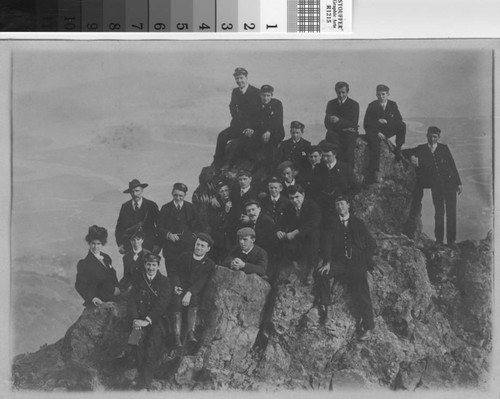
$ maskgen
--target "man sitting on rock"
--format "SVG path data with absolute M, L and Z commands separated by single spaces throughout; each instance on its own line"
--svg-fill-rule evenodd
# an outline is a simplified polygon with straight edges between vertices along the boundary
M 303 137 L 305 125 L 298 121 L 292 121 L 290 127 L 290 134 L 291 138 L 279 143 L 277 162 L 279 164 L 285 161 L 291 161 L 295 167 L 299 172 L 303 172 L 307 167 L 308 162 L 307 158 L 307 154 L 311 145 L 310 141 L 304 139 Z
M 246 227 L 238 230 L 237 234 L 239 245 L 233 249 L 223 263 L 224 266 L 236 271 L 242 270 L 247 274 L 255 273 L 261 276 L 265 276 L 268 265 L 268 256 L 265 250 L 254 244 L 256 235 L 254 230 L 250 227 Z
M 128 302 L 128 315 L 132 322 L 133 329 L 136 331 L 137 335 L 142 335 L 138 342 L 136 356 L 139 375 L 139 382 L 141 387 L 150 390 L 153 377 L 153 372 L 162 351 L 162 345 L 166 332 L 165 318 L 172 296 L 172 285 L 169 278 L 166 277 L 159 272 L 160 257 L 153 254 L 149 254 L 145 257 L 144 270 L 140 278 L 132 288 L 131 295 Z
M 320 318 L 324 321 L 327 316 L 327 307 L 331 304 L 330 279 L 338 277 L 346 283 L 352 297 L 356 312 L 355 316 L 357 320 L 356 329 L 360 340 L 367 340 L 375 326 L 369 287 L 367 279 L 367 272 L 371 267 L 372 258 L 376 247 L 376 243 L 362 220 L 349 213 L 350 207 L 348 197 L 338 196 L 335 200 L 336 216 L 328 217 L 324 224 L 325 228 L 322 239 L 321 251 L 324 264 L 316 269 L 314 275 L 314 289 L 315 305 L 319 306 Z
M 212 237 L 205 233 L 198 233 L 193 252 L 184 252 L 177 260 L 173 279 L 174 281 L 174 316 L 175 322 L 174 326 L 175 338 L 175 343 L 177 347 L 182 347 L 181 339 L 182 313 L 182 309 L 187 309 L 187 330 L 186 341 L 192 343 L 198 342 L 194 334 L 197 318 L 197 312 L 200 304 L 201 294 L 215 268 L 215 263 L 207 255 L 214 243 Z

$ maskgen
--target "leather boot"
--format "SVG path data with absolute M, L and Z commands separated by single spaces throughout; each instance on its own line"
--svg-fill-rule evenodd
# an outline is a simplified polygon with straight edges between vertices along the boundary
M 198 342 L 194 334 L 194 329 L 196 324 L 197 314 L 197 307 L 189 307 L 188 309 L 187 322 L 187 341 L 195 343 Z
M 182 322 L 182 313 L 178 312 L 174 312 L 174 327 L 175 341 L 175 345 L 178 349 L 182 347 L 181 337 L 180 339 L 181 332 Z

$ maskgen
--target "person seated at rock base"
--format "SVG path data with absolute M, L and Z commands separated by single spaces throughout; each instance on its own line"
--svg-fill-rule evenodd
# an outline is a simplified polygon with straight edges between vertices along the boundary
M 265 276 L 268 265 L 268 256 L 266 251 L 255 244 L 256 235 L 254 230 L 248 226 L 237 231 L 237 234 L 239 245 L 232 249 L 222 265 L 236 271 L 242 271 L 248 274 L 256 273 L 260 276 Z
M 101 252 L 101 248 L 107 243 L 108 232 L 105 228 L 94 225 L 89 227 L 88 232 L 85 238 L 89 248 L 87 256 L 78 262 L 75 288 L 84 300 L 84 306 L 97 306 L 105 302 L 114 301 L 120 292 L 116 271 L 113 267 L 111 259 L 108 254 Z

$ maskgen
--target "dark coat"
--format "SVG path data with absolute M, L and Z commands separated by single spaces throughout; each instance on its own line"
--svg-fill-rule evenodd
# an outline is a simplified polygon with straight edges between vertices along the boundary
M 181 253 L 191 251 L 194 244 L 194 239 L 193 235 L 199 228 L 199 221 L 198 216 L 192 204 L 183 200 L 183 205 L 180 211 L 177 210 L 173 201 L 162 206 L 158 219 L 158 228 L 159 236 L 163 251 L 163 256 L 168 260 L 176 259 Z M 181 235 L 180 240 L 174 243 L 166 238 L 168 233 L 177 234 Z
M 285 196 L 281 193 L 278 201 L 274 204 L 270 195 L 264 198 L 260 201 L 262 211 L 273 219 L 276 225 L 282 225 L 282 219 L 284 212 L 285 208 L 290 204 L 290 200 Z
M 307 183 L 305 179 L 303 177 L 303 173 L 302 172 L 298 173 L 297 173 L 294 179 L 295 181 L 293 185 L 296 186 L 300 185 L 304 190 L 307 188 Z M 282 195 L 288 198 L 289 194 L 289 186 L 285 183 L 283 179 L 281 179 L 282 183 L 283 191 L 282 189 L 281 195 Z
M 422 144 L 413 149 L 405 150 L 405 153 L 411 156 L 416 156 L 420 165 L 416 168 L 417 180 L 418 186 L 422 188 L 432 188 L 436 184 L 441 184 L 456 190 L 457 186 L 462 184 L 453 158 L 447 145 L 438 143 L 435 151 L 433 155 L 428 144 Z
M 141 276 L 133 287 L 128 302 L 128 315 L 131 320 L 135 319 L 139 319 L 143 320 L 149 317 L 154 325 L 162 320 L 167 314 L 169 305 L 172 299 L 173 287 L 171 280 L 163 275 L 158 271 L 156 275 L 149 284 L 145 272 Z
M 265 275 L 267 270 L 268 262 L 268 256 L 266 251 L 255 244 L 253 248 L 246 256 L 242 251 L 239 245 L 238 245 L 230 252 L 228 256 L 224 261 L 222 265 L 230 268 L 231 261 L 236 258 L 240 258 L 244 263 L 245 261 L 245 266 L 242 270 L 247 274 L 255 273 L 261 276 Z
M 350 215 L 348 222 L 347 228 L 342 224 L 338 215 L 336 215 L 326 220 L 321 242 L 321 251 L 322 257 L 325 262 L 339 261 L 347 264 L 347 272 L 349 272 L 349 265 L 365 271 L 370 268 L 373 255 L 376 248 L 376 242 L 369 232 L 363 221 L 355 216 Z M 345 229 L 347 229 L 352 254 L 351 259 L 346 259 L 345 252 Z
M 295 144 L 291 138 L 280 143 L 279 148 L 278 146 L 277 164 L 279 164 L 285 161 L 291 161 L 299 172 L 307 169 L 308 159 L 307 155 L 309 150 L 310 150 L 311 144 L 308 140 L 303 139 L 303 138 L 296 143 Z
M 356 193 L 358 193 L 360 188 L 353 171 L 348 164 L 342 162 L 337 159 L 336 165 L 330 170 L 323 162 L 314 169 L 309 191 L 315 201 L 324 209 L 329 209 L 333 204 L 334 198 L 339 195 L 344 195 L 352 199 Z
M 283 124 L 283 107 L 281 101 L 274 98 L 267 104 L 259 104 L 254 127 L 254 129 L 259 138 L 264 132 L 268 131 L 271 133 L 270 144 L 276 145 L 283 140 L 285 136 L 285 132 Z
M 231 210 L 226 212 L 224 203 L 219 198 L 220 207 L 209 206 L 207 214 L 208 225 L 206 230 L 211 236 L 214 241 L 214 247 L 228 250 L 233 246 L 230 245 L 231 235 L 233 231 L 231 225 Z
M 326 108 L 324 123 L 327 130 L 342 132 L 348 129 L 353 129 L 357 132 L 359 117 L 359 103 L 348 97 L 343 104 L 340 104 L 337 98 L 329 101 Z M 341 119 L 336 123 L 330 122 L 329 117 L 334 115 Z
M 299 235 L 296 237 L 304 237 L 319 236 L 319 228 L 321 223 L 322 213 L 318 205 L 312 200 L 304 199 L 299 216 L 297 216 L 295 207 L 291 202 L 287 207 L 284 212 L 282 223 L 278 228 L 279 231 L 290 232 L 299 229 Z
M 115 231 L 115 237 L 118 246 L 124 245 L 125 249 L 128 250 L 131 248 L 129 240 L 132 234 L 138 227 L 142 227 L 145 234 L 145 239 L 142 247 L 152 251 L 154 245 L 159 245 L 157 235 L 156 227 L 158 215 L 159 213 L 157 204 L 150 200 L 143 198 L 142 206 L 137 212 L 133 210 L 132 199 L 122 204 L 116 226 Z
M 254 124 L 256 119 L 259 105 L 261 103 L 260 98 L 260 90 L 252 85 L 249 85 L 247 90 L 244 95 L 239 88 L 235 88 L 232 90 L 231 99 L 229 106 L 230 112 L 232 118 L 230 126 L 240 132 L 247 128 L 251 128 Z
M 193 252 L 186 252 L 181 254 L 176 263 L 173 280 L 174 282 L 174 286 L 178 286 L 183 288 L 183 294 L 189 291 L 193 296 L 197 296 L 202 292 L 215 268 L 215 263 L 209 258 L 206 255 L 202 260 L 198 261 L 193 258 Z
M 134 260 L 134 253 L 132 250 L 127 252 L 122 258 L 123 262 L 123 268 L 124 270 L 122 279 L 120 281 L 120 289 L 126 290 L 139 279 L 144 271 L 144 259 L 146 255 L 152 253 L 146 249 L 142 249 L 142 251 L 138 253 L 138 257 L 137 260 Z
M 245 213 L 244 205 L 249 199 L 258 199 L 258 192 L 252 184 L 248 190 L 242 197 L 241 192 L 241 188 L 232 189 L 230 198 L 232 203 L 232 207 L 230 213 L 230 222 L 232 233 L 235 233 L 240 222 L 241 215 Z
M 88 306 L 92 304 L 92 299 L 96 297 L 100 299 L 104 302 L 115 301 L 114 291 L 119 285 L 117 278 L 116 271 L 112 266 L 111 258 L 106 254 L 101 252 L 104 264 L 102 263 L 89 251 L 86 257 L 78 262 L 77 267 L 77 273 L 75 285 L 77 292 L 81 295 L 84 300 L 84 305 Z
M 396 102 L 389 100 L 388 99 L 385 110 L 377 99 L 369 104 L 365 114 L 364 121 L 363 125 L 366 132 L 374 131 L 378 130 L 380 125 L 378 121 L 380 119 L 386 119 L 388 123 L 386 124 L 390 128 L 394 124 L 400 124 L 403 120 L 399 110 Z
M 275 223 L 272 218 L 261 211 L 261 212 L 255 223 L 250 222 L 246 223 L 240 223 L 239 228 L 250 227 L 254 229 L 256 236 L 255 244 L 264 249 L 268 254 L 276 252 L 278 241 L 276 234 L 277 231 Z

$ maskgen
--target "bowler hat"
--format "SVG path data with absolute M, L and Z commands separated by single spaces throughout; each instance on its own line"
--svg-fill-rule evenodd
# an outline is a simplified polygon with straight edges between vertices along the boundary
M 131 193 L 134 188 L 139 187 L 145 188 L 149 185 L 145 183 L 141 183 L 138 179 L 133 179 L 133 180 L 129 182 L 129 188 L 123 191 L 123 193 Z
M 211 236 L 207 233 L 206 233 L 201 232 L 196 234 L 196 238 L 207 243 L 208 243 L 209 246 L 212 247 L 214 243 L 214 241 Z

